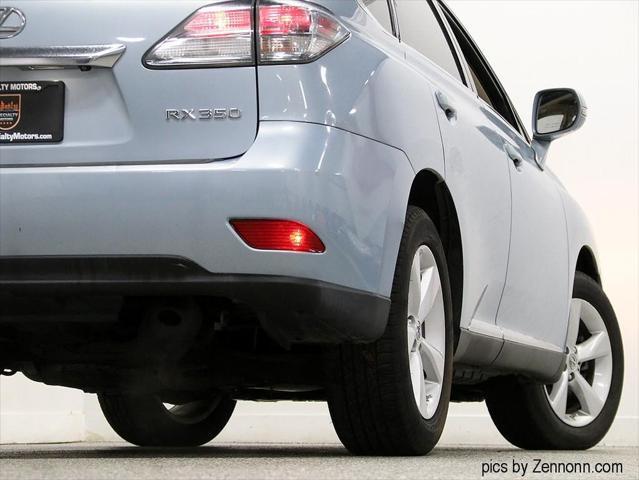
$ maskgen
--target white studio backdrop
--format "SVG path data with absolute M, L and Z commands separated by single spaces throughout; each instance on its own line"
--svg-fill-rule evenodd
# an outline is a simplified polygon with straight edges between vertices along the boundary
M 637 445 L 639 436 L 638 353 L 638 321 L 639 169 L 638 44 L 639 4 L 637 0 L 616 1 L 554 0 L 449 0 L 449 4 L 479 44 L 511 96 L 523 119 L 529 124 L 535 91 L 550 87 L 574 87 L 585 95 L 589 108 L 588 122 L 582 130 L 557 142 L 551 149 L 549 165 L 586 210 L 596 233 L 604 285 L 617 312 L 623 333 L 626 358 L 625 387 L 617 420 L 603 443 L 610 445 Z M 51 442 L 117 439 L 102 417 L 94 397 L 74 390 L 36 385 L 18 375 L 0 380 L 0 442 Z M 242 403 L 219 440 L 224 441 L 337 443 L 325 404 L 296 404 L 285 402 L 277 404 Z M 453 404 L 442 443 L 475 444 L 505 444 L 492 424 L 483 405 L 471 404 Z

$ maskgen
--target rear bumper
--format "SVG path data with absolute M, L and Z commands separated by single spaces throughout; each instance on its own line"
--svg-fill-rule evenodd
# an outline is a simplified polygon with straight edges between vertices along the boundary
M 344 341 L 367 342 L 376 340 L 384 332 L 391 302 L 384 297 L 319 281 L 279 276 L 231 274 L 214 274 L 183 258 L 168 257 L 0 257 L 0 297 L 5 305 L 0 308 L 0 321 L 20 321 L 20 314 L 12 311 L 11 304 L 41 297 L 126 296 L 202 296 L 223 298 L 249 306 L 257 315 L 262 325 L 273 337 L 286 343 L 340 343 Z
M 58 271 L 68 280 L 31 282 L 31 286 L 94 290 L 111 288 L 115 282 L 130 289 L 154 290 L 170 294 L 183 290 L 194 294 L 239 297 L 265 311 L 274 312 L 273 306 L 261 304 L 266 299 L 291 315 L 270 315 L 295 334 L 294 323 L 361 324 L 337 331 L 336 338 L 373 339 L 380 331 L 380 318 L 385 319 L 409 192 L 414 174 L 404 153 L 391 147 L 335 128 L 295 122 L 263 122 L 253 146 L 243 157 L 200 164 L 0 168 L 0 259 L 3 263 L 2 286 L 17 285 L 24 264 L 17 269 L 6 267 L 17 258 L 30 258 L 30 273 L 38 278 L 47 275 L 46 270 L 59 259 L 80 258 L 118 259 L 119 279 L 104 281 L 93 277 L 88 263 L 75 272 L 73 260 Z M 230 218 L 278 218 L 299 221 L 309 226 L 323 240 L 327 251 L 321 255 L 253 250 L 244 244 L 229 225 Z M 126 262 L 140 257 L 183 259 L 196 268 L 167 282 L 154 280 Z M 113 272 L 113 259 L 105 262 L 108 272 Z

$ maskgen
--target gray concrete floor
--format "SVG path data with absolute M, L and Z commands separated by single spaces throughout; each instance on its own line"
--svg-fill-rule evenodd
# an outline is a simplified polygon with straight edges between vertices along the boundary
M 428 456 L 419 458 L 359 458 L 351 456 L 339 445 L 250 444 L 212 444 L 199 449 L 180 450 L 168 449 L 142 449 L 118 443 L 82 444 L 0 446 L 0 479 L 96 479 L 217 479 L 320 479 L 324 480 L 357 479 L 461 479 L 522 478 L 521 473 L 512 473 L 512 460 L 529 465 L 525 478 L 548 479 L 639 479 L 639 448 L 599 448 L 586 452 L 526 452 L 514 449 L 476 447 L 439 447 Z M 567 462 L 588 463 L 593 473 L 532 473 L 536 459 L 558 465 Z M 615 462 L 622 464 L 623 473 L 605 475 L 594 472 L 596 464 Z M 507 474 L 481 473 L 487 462 L 505 463 L 508 469 Z

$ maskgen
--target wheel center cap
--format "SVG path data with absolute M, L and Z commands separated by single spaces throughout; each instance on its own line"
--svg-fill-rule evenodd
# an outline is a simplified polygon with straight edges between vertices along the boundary
M 579 370 L 579 362 L 578 362 L 576 353 L 572 352 L 568 355 L 568 359 L 567 363 L 569 371 L 574 372 L 578 370 Z

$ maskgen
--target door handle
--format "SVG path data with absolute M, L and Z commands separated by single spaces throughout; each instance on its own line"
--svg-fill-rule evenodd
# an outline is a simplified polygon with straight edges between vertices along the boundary
M 508 143 L 504 143 L 504 149 L 508 156 L 514 164 L 518 171 L 522 167 L 524 160 L 522 156 L 513 146 Z
M 448 120 L 451 121 L 455 120 L 457 117 L 457 110 L 449 100 L 447 96 L 441 91 L 436 91 L 436 98 L 439 106 L 445 113 Z

